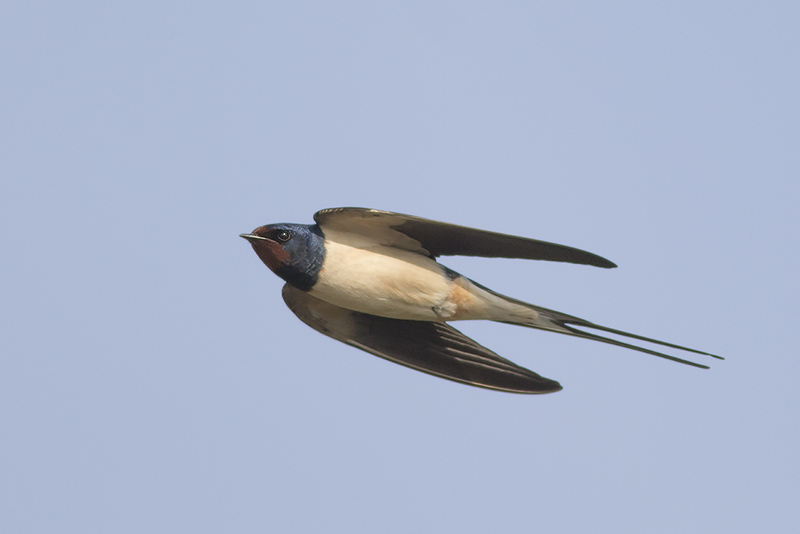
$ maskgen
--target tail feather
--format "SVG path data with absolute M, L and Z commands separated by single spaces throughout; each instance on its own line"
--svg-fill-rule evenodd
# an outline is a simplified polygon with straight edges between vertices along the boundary
M 490 293 L 524 309 L 509 314 L 509 320 L 499 320 L 501 322 L 550 331 L 605 343 L 637 351 L 699 368 L 708 369 L 708 366 L 661 352 L 583 330 L 590 329 L 654 344 L 723 360 L 721 356 L 675 344 L 599 325 L 577 317 L 534 305 L 498 293 L 482 286 L 478 286 Z M 531 309 L 534 313 L 524 313 Z

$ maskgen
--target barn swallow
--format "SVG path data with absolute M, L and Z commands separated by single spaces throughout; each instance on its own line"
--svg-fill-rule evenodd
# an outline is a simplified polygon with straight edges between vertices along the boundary
M 438 263 L 435 258 L 449 255 L 533 259 L 615 268 L 615 263 L 594 254 L 567 246 L 460 226 L 397 213 L 363 208 L 332 208 L 316 212 L 313 225 L 281 223 L 262 226 L 240 236 L 248 240 L 261 260 L 286 283 L 281 291 L 285 302 L 300 320 L 321 333 L 388 360 L 432 375 L 475 386 L 515 393 L 538 394 L 559 391 L 562 385 L 503 358 L 451 327 L 447 321 L 483 319 L 540 329 L 612 344 L 700 368 L 707 366 L 583 330 L 590 329 L 721 359 L 709 353 L 601 326 L 586 320 L 504 296 Z

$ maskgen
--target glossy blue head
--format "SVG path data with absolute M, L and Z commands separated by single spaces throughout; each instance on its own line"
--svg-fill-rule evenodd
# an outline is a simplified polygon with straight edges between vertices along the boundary
M 240 235 L 249 241 L 259 257 L 270 269 L 287 282 L 296 288 L 306 291 L 310 290 L 316 282 L 325 257 L 324 236 L 317 225 L 307 225 L 283 223 L 261 226 L 249 234 Z

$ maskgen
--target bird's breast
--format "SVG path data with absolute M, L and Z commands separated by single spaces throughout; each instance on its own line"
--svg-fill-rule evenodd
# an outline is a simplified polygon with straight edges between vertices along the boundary
M 434 321 L 451 319 L 458 311 L 458 303 L 451 302 L 451 294 L 463 305 L 470 299 L 468 293 L 454 281 L 440 264 L 430 258 L 413 252 L 386 246 L 358 247 L 326 240 L 325 260 L 310 294 L 335 305 L 368 314 L 401 319 Z

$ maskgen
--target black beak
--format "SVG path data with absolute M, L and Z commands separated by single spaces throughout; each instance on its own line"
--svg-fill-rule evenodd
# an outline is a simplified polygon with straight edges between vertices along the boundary
M 251 242 L 262 241 L 270 241 L 269 239 L 264 237 L 253 234 L 240 234 L 239 236 Z

